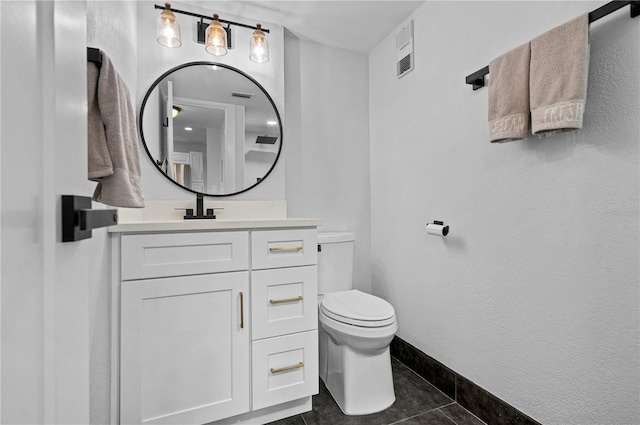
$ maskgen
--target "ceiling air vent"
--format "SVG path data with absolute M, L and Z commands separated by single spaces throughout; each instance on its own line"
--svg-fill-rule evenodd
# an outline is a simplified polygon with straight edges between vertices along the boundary
M 266 136 L 258 136 L 255 143 L 264 144 L 275 144 L 278 138 L 277 136 L 268 136 L 264 135 Z
M 411 20 L 396 33 L 397 64 L 397 78 L 400 78 L 409 72 L 414 69 L 414 60 L 413 37 L 413 20 Z
M 251 99 L 254 95 L 255 94 L 236 92 L 232 92 L 232 96 L 235 97 L 247 99 Z

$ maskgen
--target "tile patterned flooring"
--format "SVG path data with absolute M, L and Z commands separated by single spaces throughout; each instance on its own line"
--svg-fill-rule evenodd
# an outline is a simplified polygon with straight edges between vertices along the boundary
M 384 411 L 376 414 L 361 416 L 348 416 L 343 414 L 324 385 L 320 380 L 320 393 L 312 398 L 312 411 L 271 423 L 268 425 L 320 425 L 324 424 L 347 425 L 388 425 L 392 424 L 405 425 L 485 425 L 482 421 L 467 411 L 450 398 L 396 359 L 392 357 L 392 363 L 396 400 L 394 404 Z

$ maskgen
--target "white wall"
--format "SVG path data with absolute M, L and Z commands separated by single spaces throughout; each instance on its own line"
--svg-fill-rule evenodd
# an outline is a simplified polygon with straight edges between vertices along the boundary
M 90 337 L 90 418 L 92 424 L 110 424 L 111 409 L 111 304 L 109 239 L 106 230 L 93 231 L 93 238 L 89 241 L 92 258 L 92 278 L 89 283 L 90 293 L 89 319 Z M 134 106 L 137 86 L 137 9 L 134 2 L 118 1 L 103 1 L 89 0 L 87 8 L 87 46 L 101 49 L 109 57 L 128 88 Z M 141 162 L 147 159 L 143 147 L 139 145 Z M 95 183 L 90 184 L 95 188 Z
M 287 121 L 284 146 L 287 156 L 286 196 L 289 217 L 317 217 L 324 221 L 319 231 L 350 231 L 356 233 L 355 287 L 367 292 L 371 291 L 370 279 L 369 156 L 368 102 L 368 67 L 366 55 L 302 40 L 287 32 L 285 39 L 285 54 Z
M 250 75 L 260 83 L 270 95 L 276 105 L 284 124 L 284 43 L 283 26 L 263 21 L 263 26 L 269 29 L 268 39 L 270 48 L 270 61 L 264 64 L 257 64 L 248 59 L 249 39 L 253 30 L 233 26 L 232 30 L 234 47 L 225 56 L 217 57 L 207 53 L 203 45 L 197 43 L 196 25 L 197 19 L 180 14 L 176 15 L 181 24 L 182 46 L 176 49 L 161 47 L 156 40 L 156 20 L 161 11 L 154 8 L 154 2 L 137 2 L 137 33 L 131 40 L 137 40 L 137 81 L 136 106 L 138 110 L 148 89 L 159 76 L 173 67 L 189 62 L 202 61 L 218 62 L 232 66 Z M 195 199 L 193 194 L 178 187 L 162 176 L 142 148 L 141 165 L 143 186 L 146 198 L 153 200 L 172 200 Z M 247 192 L 223 199 L 232 200 L 285 200 L 285 156 L 281 155 L 277 165 L 264 182 Z M 171 2 L 173 8 L 184 10 L 209 16 L 213 14 L 213 10 L 200 8 L 177 2 Z M 256 21 L 253 17 L 240 17 L 221 14 L 221 18 L 254 26 Z M 284 145 L 287 141 L 285 136 Z
M 639 424 L 639 201 L 640 79 L 640 24 L 628 17 L 628 8 L 591 25 L 591 64 L 584 129 L 542 140 L 532 137 L 522 141 L 494 145 L 487 142 L 487 88 L 474 92 L 464 81 L 465 76 L 485 66 L 493 58 L 586 11 L 599 7 L 604 2 L 428 2 L 415 12 L 415 70 L 398 81 L 395 77 L 395 37 L 390 35 L 370 53 L 371 204 L 373 292 L 393 302 L 398 315 L 399 336 L 543 424 Z M 451 225 L 451 235 L 444 239 L 425 234 L 424 224 L 437 218 Z

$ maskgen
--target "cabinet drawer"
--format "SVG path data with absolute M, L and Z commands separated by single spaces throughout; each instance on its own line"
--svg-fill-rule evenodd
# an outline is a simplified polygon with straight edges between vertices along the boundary
M 294 230 L 280 230 L 258 231 L 252 232 L 252 269 L 264 269 L 295 266 L 312 265 L 317 264 L 317 233 L 316 229 L 298 229 Z
M 121 273 L 121 280 L 127 280 L 160 277 L 167 277 L 244 270 L 248 270 L 248 232 L 202 232 L 200 233 L 182 233 L 123 235 L 121 243 L 122 260 Z
M 318 371 L 318 336 L 317 330 L 261 340 L 252 342 L 253 410 L 259 409 L 308 396 L 318 393 L 319 378 Z
M 280 335 L 317 329 L 317 267 L 313 266 L 299 267 L 256 271 L 252 272 L 251 288 L 252 292 L 252 334 L 254 340 Z

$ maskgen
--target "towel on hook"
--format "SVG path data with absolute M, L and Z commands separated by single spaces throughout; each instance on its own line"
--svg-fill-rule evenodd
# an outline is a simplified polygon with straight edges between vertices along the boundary
M 144 207 L 144 200 L 142 188 L 135 113 L 130 100 L 129 91 L 106 54 L 102 52 L 102 63 L 99 68 L 94 62 L 87 62 L 88 118 L 88 179 L 98 182 L 92 199 L 112 206 L 140 208 Z
M 546 32 L 531 41 L 530 96 L 532 119 L 532 132 L 542 138 L 561 132 L 582 128 L 587 90 L 589 55 L 589 29 L 588 14 L 583 14 L 566 23 Z
M 528 42 L 492 60 L 489 65 L 490 77 L 488 99 L 489 138 L 490 142 L 505 142 L 522 139 L 528 135 L 529 125 L 529 80 L 530 44 Z

